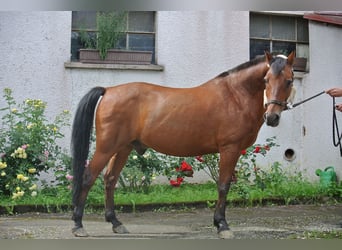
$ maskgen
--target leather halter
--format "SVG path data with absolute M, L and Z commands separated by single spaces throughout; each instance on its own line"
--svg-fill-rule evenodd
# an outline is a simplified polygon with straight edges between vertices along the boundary
M 288 107 L 288 102 L 284 101 L 275 100 L 271 100 L 265 104 L 265 108 L 266 107 L 271 104 L 279 105 L 280 106 L 284 108 L 285 111 Z

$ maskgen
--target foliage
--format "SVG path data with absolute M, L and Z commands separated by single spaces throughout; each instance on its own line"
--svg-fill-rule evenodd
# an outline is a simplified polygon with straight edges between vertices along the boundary
M 97 12 L 97 34 L 96 39 L 93 33 L 87 32 L 82 28 L 80 32 L 80 37 L 81 41 L 84 45 L 85 48 L 90 48 L 99 49 L 100 57 L 103 61 L 106 58 L 108 50 L 116 47 L 118 43 L 124 34 L 126 21 L 126 17 L 127 13 L 125 12 Z
M 192 162 L 194 161 L 192 157 L 184 158 L 176 157 L 162 154 L 151 149 L 148 149 L 143 155 L 139 155 L 134 149 L 129 156 L 128 160 L 120 176 L 119 181 L 120 186 L 127 189 L 131 191 L 139 191 L 148 192 L 150 186 L 155 178 L 160 175 L 166 176 L 169 180 L 171 185 L 175 186 L 179 186 L 183 181 L 185 177 L 191 177 L 193 173 L 192 166 L 187 162 Z
M 2 120 L 2 125 L 0 128 L 0 194 L 5 195 L 12 195 L 13 200 L 26 195 L 37 196 L 37 185 L 38 177 L 42 171 L 46 171 L 52 168 L 58 170 L 67 168 L 67 155 L 57 143 L 57 140 L 65 136 L 60 132 L 63 127 L 68 126 L 68 121 L 70 113 L 66 110 L 56 116 L 53 123 L 49 123 L 44 113 L 47 105 L 43 100 L 27 99 L 19 106 L 12 96 L 12 90 L 5 87 L 3 96 L 7 106 L 0 109 L 3 113 Z
M 157 156 L 155 151 L 148 149 L 143 155 L 139 155 L 136 151 L 132 151 L 124 168 L 119 178 L 119 182 L 120 186 L 127 189 L 131 191 L 135 190 L 136 191 L 144 191 L 146 192 L 151 184 L 153 179 L 158 175 L 159 175 L 162 168 L 161 162 Z
M 236 166 L 236 171 L 235 176 L 232 177 L 234 182 L 236 177 L 246 179 L 254 178 L 259 184 L 263 186 L 261 177 L 259 175 L 258 170 L 261 170 L 257 166 L 256 162 L 258 156 L 266 156 L 267 152 L 274 146 L 278 146 L 275 142 L 276 137 L 266 138 L 266 142 L 264 145 L 260 144 L 255 144 L 242 151 L 239 159 Z M 216 183 L 218 182 L 219 172 L 219 167 L 218 169 L 219 161 L 219 154 L 217 153 L 215 154 L 211 154 L 200 156 L 195 157 L 197 161 L 194 167 L 198 170 L 201 169 Z

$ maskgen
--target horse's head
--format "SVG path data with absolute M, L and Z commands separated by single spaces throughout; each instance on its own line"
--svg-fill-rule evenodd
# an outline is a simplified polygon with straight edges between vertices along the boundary
M 281 112 L 286 109 L 289 101 L 289 98 L 293 98 L 294 93 L 295 89 L 293 87 L 293 71 L 292 66 L 294 61 L 295 53 L 291 52 L 289 56 L 287 57 L 283 55 L 273 56 L 268 52 L 266 52 L 266 60 L 269 66 L 269 69 L 264 78 L 266 84 L 264 101 L 266 109 L 264 116 L 264 120 L 268 126 L 276 127 L 279 123 Z

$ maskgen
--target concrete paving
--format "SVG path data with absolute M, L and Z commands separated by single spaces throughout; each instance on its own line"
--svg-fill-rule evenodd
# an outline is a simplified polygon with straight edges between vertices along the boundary
M 341 224 L 342 218 L 342 204 L 335 205 L 304 205 L 282 206 L 273 206 L 246 208 L 228 208 L 226 215 L 236 239 L 274 239 L 303 238 L 305 232 L 329 232 L 333 231 L 342 232 Z M 218 239 L 216 231 L 212 224 L 213 209 L 204 208 L 194 209 L 159 211 L 128 213 L 117 212 L 118 218 L 130 232 L 129 234 L 114 234 L 109 223 L 104 222 L 104 216 L 99 214 L 85 214 L 83 224 L 89 235 L 89 239 Z M 17 215 L 0 217 L 0 239 L 75 239 L 71 232 L 73 225 L 71 219 L 71 213 L 27 213 Z

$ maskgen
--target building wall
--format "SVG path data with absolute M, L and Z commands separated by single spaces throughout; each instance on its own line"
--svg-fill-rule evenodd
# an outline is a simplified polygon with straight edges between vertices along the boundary
M 68 109 L 71 96 L 71 87 L 70 83 L 66 81 L 66 73 L 63 63 L 70 59 L 70 41 L 71 19 L 71 12 L 0 12 L 0 81 L 1 97 L 3 88 L 8 87 L 12 89 L 14 97 L 20 102 L 27 98 L 35 98 L 48 101 L 48 112 L 53 116 L 64 109 Z M 4 105 L 0 97 L 0 108 Z
M 79 100 L 91 87 L 99 85 L 108 86 L 135 81 L 146 81 L 167 86 L 184 87 L 195 86 L 212 78 L 224 71 L 248 60 L 249 56 L 249 13 L 245 11 L 169 11 L 157 12 L 156 27 L 156 49 L 157 63 L 163 67 L 164 71 L 92 69 L 64 67 L 64 63 L 70 61 L 71 12 L 0 12 L 0 54 L 2 59 L 0 63 L 0 88 L 9 87 L 13 89 L 14 95 L 19 101 L 28 98 L 39 98 L 48 102 L 48 112 L 52 117 L 64 109 L 75 110 Z M 315 181 L 314 170 L 333 164 L 341 177 L 341 158 L 338 151 L 332 146 L 331 127 L 331 98 L 325 95 L 292 110 L 283 113 L 280 126 L 276 128 L 262 127 L 257 142 L 264 143 L 266 138 L 276 136 L 279 147 L 274 148 L 267 157 L 260 160 L 261 165 L 268 165 L 275 161 L 279 161 L 291 171 L 308 169 L 308 174 Z M 341 54 L 341 28 L 314 23 L 310 23 L 310 73 L 299 76 L 294 83 L 297 88 L 296 102 L 331 86 L 342 86 L 341 59 L 336 55 Z M 290 162 L 283 159 L 284 153 L 289 147 L 295 151 L 295 159 Z M 65 147 L 69 146 L 70 130 L 66 131 Z M 0 98 L 0 107 L 5 103 Z M 305 135 L 302 133 L 305 126 Z
M 342 59 L 341 61 L 342 51 L 341 43 L 342 35 L 342 26 L 329 25 L 313 21 L 310 21 L 309 27 L 310 41 L 310 72 L 303 82 L 303 96 L 310 96 L 332 87 L 342 87 Z M 303 137 L 303 142 L 301 154 L 303 155 L 301 162 L 303 166 L 314 169 L 319 168 L 324 168 L 331 165 L 334 166 L 337 173 L 342 181 L 342 158 L 338 149 L 333 146 L 332 139 L 332 98 L 326 94 L 307 104 L 303 110 L 302 126 L 304 126 L 306 133 Z M 342 126 L 342 114 L 338 112 L 337 115 L 340 127 Z M 337 101 L 342 102 L 342 98 L 337 98 Z

